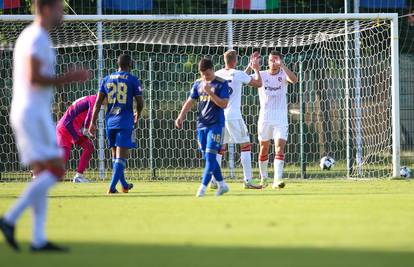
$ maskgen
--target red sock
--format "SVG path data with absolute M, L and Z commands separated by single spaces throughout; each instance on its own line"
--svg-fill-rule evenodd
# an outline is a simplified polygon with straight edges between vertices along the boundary
M 79 145 L 81 146 L 83 150 L 81 155 L 77 170 L 77 172 L 82 174 L 89 165 L 89 162 L 91 158 L 94 151 L 94 146 L 91 140 L 87 139 L 77 145 Z

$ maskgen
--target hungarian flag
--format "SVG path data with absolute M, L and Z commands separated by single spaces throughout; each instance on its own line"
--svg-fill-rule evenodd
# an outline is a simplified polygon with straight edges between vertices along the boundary
M 10 9 L 19 8 L 21 5 L 20 0 L 0 0 L 0 9 L 4 10 L 6 9 Z
M 279 4 L 280 0 L 234 0 L 233 5 L 233 9 L 240 10 L 270 10 L 279 8 Z

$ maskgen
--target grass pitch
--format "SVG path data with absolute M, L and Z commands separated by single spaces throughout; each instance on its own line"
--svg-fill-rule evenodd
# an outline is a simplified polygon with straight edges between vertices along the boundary
M 234 266 L 238 267 L 251 266 L 315 267 L 350 266 L 378 267 L 382 266 L 403 267 L 413 266 L 414 258 L 414 181 L 393 181 L 385 180 L 363 181 L 337 180 L 319 180 L 302 181 L 288 181 L 286 189 L 280 190 L 265 189 L 258 191 L 242 189 L 241 184 L 231 183 L 229 193 L 221 198 L 214 197 L 211 190 L 203 200 L 194 198 L 198 183 L 148 182 L 135 182 L 135 188 L 130 193 L 110 196 L 105 195 L 107 183 L 77 184 L 63 183 L 51 190 L 48 219 L 48 235 L 50 240 L 71 247 L 71 252 L 67 254 L 32 255 L 28 251 L 31 234 L 31 214 L 27 212 L 18 224 L 17 235 L 23 249 L 22 253 L 13 253 L 0 238 L 0 267 L 95 266 L 102 267 L 109 266 L 181 266 Z M 0 213 L 4 213 L 27 184 L 21 183 L 0 183 Z

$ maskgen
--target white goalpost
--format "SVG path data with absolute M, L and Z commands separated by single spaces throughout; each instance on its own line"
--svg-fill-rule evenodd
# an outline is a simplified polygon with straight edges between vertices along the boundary
M 399 65 L 398 40 L 398 15 L 385 13 L 358 14 L 244 14 L 198 15 L 73 15 L 65 16 L 63 25 L 50 33 L 57 52 L 58 73 L 73 64 L 82 65 L 94 72 L 94 79 L 84 84 L 67 86 L 57 91 L 53 108 L 56 119 L 60 117 L 70 103 L 81 96 L 96 93 L 102 77 L 115 70 L 116 57 L 123 52 L 130 53 L 134 61 L 133 73 L 139 77 L 143 83 L 146 106 L 137 130 L 138 148 L 132 150 L 127 168 L 132 179 L 198 179 L 203 163 L 197 150 L 195 127 L 195 111 L 189 113 L 183 130 L 174 129 L 174 121 L 191 87 L 192 82 L 198 78 L 197 63 L 202 56 L 212 57 L 217 69 L 223 66 L 222 54 L 229 46 L 239 52 L 239 69 L 244 69 L 253 50 L 259 51 L 263 58 L 262 69 L 266 69 L 266 56 L 271 49 L 280 50 L 285 56 L 285 63 L 301 77 L 299 84 L 289 87 L 289 138 L 286 150 L 286 178 L 305 178 L 353 177 L 357 178 L 398 177 L 400 168 Z M 7 119 L 11 96 L 12 47 L 19 34 L 34 18 L 30 15 L 0 15 L 0 91 L 1 111 L 0 168 L 3 180 L 28 179 L 26 172 L 19 167 L 14 141 Z M 253 155 L 254 167 L 257 161 L 257 135 L 258 101 L 257 92 L 247 86 L 243 91 L 242 111 L 254 144 Z M 91 163 L 90 176 L 103 179 L 111 159 L 108 149 L 104 150 L 103 120 L 101 120 L 96 152 Z M 224 162 L 224 174 L 228 177 L 243 178 L 237 148 Z M 318 166 L 319 159 L 328 154 L 336 159 L 336 166 L 330 171 L 321 171 Z M 77 162 L 79 151 L 75 151 L 69 164 L 68 169 L 73 169 Z

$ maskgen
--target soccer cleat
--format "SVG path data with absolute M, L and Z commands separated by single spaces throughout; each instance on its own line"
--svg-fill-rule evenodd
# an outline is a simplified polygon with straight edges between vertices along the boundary
M 220 196 L 228 192 L 229 191 L 229 187 L 225 184 L 223 186 L 219 186 L 217 190 L 215 195 L 218 196 Z
M 130 190 L 134 187 L 132 183 L 128 183 L 128 188 L 124 188 L 122 189 L 123 193 L 128 193 L 129 191 Z
M 73 183 L 89 183 L 90 181 L 82 175 L 76 175 L 73 179 Z
M 0 230 L 3 234 L 7 242 L 14 250 L 18 251 L 19 249 L 19 247 L 15 239 L 15 228 L 14 226 L 7 223 L 5 221 L 3 217 L 1 217 L 0 220 Z
M 210 189 L 213 189 L 214 190 L 218 188 L 218 184 L 217 183 L 215 180 L 211 180 L 210 185 Z
M 118 194 L 119 193 L 116 189 L 114 190 L 109 189 L 107 192 L 108 195 L 114 194 Z
M 196 197 L 204 197 L 206 192 L 206 190 L 204 186 L 200 186 L 196 194 Z
M 244 181 L 243 185 L 244 187 L 244 189 L 263 189 L 263 185 L 256 185 L 251 182 L 252 181 L 247 182 L 249 181 Z
M 285 183 L 282 181 L 275 182 L 277 181 L 275 181 L 272 186 L 273 190 L 274 189 L 278 188 L 281 189 L 285 187 Z
M 64 252 L 68 252 L 69 250 L 68 248 L 59 246 L 50 242 L 48 242 L 43 246 L 38 248 L 33 246 L 33 244 L 30 248 L 30 251 L 34 253 L 45 252 L 56 252 L 60 253 Z

